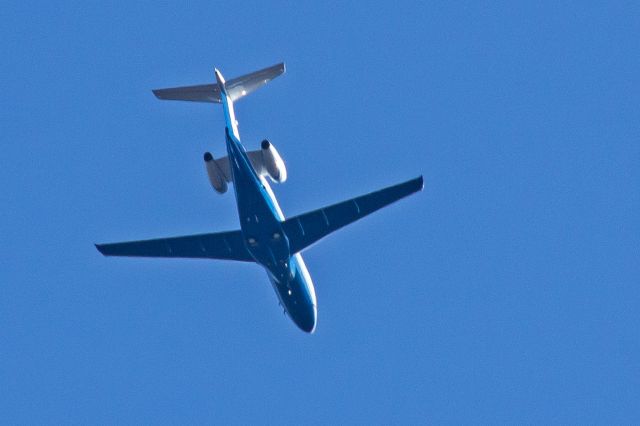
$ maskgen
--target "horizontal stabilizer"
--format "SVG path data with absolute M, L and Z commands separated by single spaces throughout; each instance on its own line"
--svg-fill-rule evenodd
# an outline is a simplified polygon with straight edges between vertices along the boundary
M 106 244 L 96 244 L 96 248 L 105 256 L 150 257 L 179 258 L 198 258 L 232 260 L 252 262 L 253 259 L 246 248 L 240 230 L 227 232 L 194 235 L 188 236 Z
M 234 101 L 253 92 L 267 83 L 285 72 L 285 63 L 279 63 L 279 64 L 248 74 L 226 81 L 225 87 L 232 101 Z M 153 90 L 154 95 L 159 99 L 166 100 L 174 100 L 198 102 L 221 103 L 220 89 L 217 83 L 209 84 L 160 89 Z
M 355 198 L 297 216 L 288 219 L 282 223 L 284 231 L 289 240 L 291 254 L 301 251 L 327 235 L 380 209 L 400 199 L 419 191 L 423 188 L 423 176 Z

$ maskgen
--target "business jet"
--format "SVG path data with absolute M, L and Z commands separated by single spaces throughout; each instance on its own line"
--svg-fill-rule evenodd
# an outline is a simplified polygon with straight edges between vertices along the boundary
M 247 151 L 241 143 L 234 108 L 234 102 L 254 91 L 285 72 L 284 62 L 225 82 L 219 70 L 215 69 L 216 83 L 156 90 L 152 91 L 158 99 L 218 103 L 222 104 L 225 122 L 226 156 L 215 160 L 210 152 L 204 153 L 204 161 L 209 180 L 214 190 L 221 194 L 227 192 L 229 184 L 233 184 L 240 224 L 240 230 L 166 238 L 95 245 L 104 256 L 117 256 L 218 259 L 257 263 L 264 268 L 284 311 L 300 329 L 313 334 L 317 323 L 317 302 L 314 286 L 302 257 L 301 252 L 329 234 L 423 188 L 422 176 L 361 196 L 286 219 L 267 180 L 277 183 L 285 182 L 287 178 L 285 163 L 272 143 L 263 140 L 259 150 Z

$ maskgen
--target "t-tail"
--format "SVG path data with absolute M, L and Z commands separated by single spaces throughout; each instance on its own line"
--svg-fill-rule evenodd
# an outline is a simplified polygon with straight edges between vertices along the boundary
M 234 102 L 251 93 L 285 72 L 285 63 L 280 63 L 269 67 L 228 80 L 226 80 L 218 69 L 214 69 L 215 82 L 208 84 L 160 89 L 153 90 L 154 95 L 160 100 L 172 100 L 196 102 L 221 103 L 223 107 L 225 122 L 225 126 L 228 130 L 227 147 L 227 156 L 217 159 L 209 152 L 204 153 L 204 160 L 208 176 L 212 187 L 219 193 L 225 193 L 228 188 L 228 183 L 233 182 L 233 178 L 229 160 L 229 151 L 239 152 L 247 156 L 256 173 L 261 176 L 269 176 L 273 182 L 283 183 L 287 177 L 286 168 L 282 159 L 272 143 L 266 140 L 262 141 L 261 149 L 247 152 L 240 142 L 238 126 L 234 110 Z M 229 141 L 234 145 L 229 147 Z
M 238 77 L 229 80 L 224 83 L 227 93 L 231 101 L 235 101 L 251 93 L 285 72 L 285 63 L 281 63 Z M 207 84 L 160 89 L 153 90 L 154 95 L 158 98 L 164 100 L 173 100 L 199 102 L 220 103 L 222 102 L 219 84 L 217 82 L 212 84 Z M 220 73 L 216 71 L 216 76 Z
M 226 81 L 218 69 L 215 70 L 216 83 L 191 86 L 186 86 L 153 90 L 154 95 L 161 100 L 174 100 L 198 102 L 223 103 L 226 125 L 237 142 L 240 140 L 234 111 L 233 102 L 251 93 L 285 72 L 285 63 L 280 63 L 275 65 Z

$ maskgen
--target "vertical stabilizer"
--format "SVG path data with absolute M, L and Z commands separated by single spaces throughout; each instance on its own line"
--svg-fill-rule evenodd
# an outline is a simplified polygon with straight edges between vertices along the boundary
M 226 126 L 234 137 L 236 142 L 240 141 L 239 133 L 237 127 L 238 123 L 235 117 L 235 113 L 234 109 L 233 102 L 227 91 L 225 79 L 217 68 L 215 68 L 214 71 L 216 78 L 217 83 L 220 94 L 220 99 L 223 106 L 225 118 Z
M 225 79 L 217 68 L 214 68 L 214 71 L 219 90 L 221 94 L 227 95 L 227 92 L 225 84 L 226 84 Z

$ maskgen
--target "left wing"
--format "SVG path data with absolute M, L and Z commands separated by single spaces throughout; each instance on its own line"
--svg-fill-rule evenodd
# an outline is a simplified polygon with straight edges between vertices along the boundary
M 212 233 L 178 237 L 105 244 L 96 244 L 96 248 L 105 256 L 161 257 L 172 258 L 201 258 L 231 260 L 250 262 L 254 261 L 246 248 L 240 231 L 229 231 L 231 232 Z
M 380 209 L 423 188 L 423 176 L 355 198 L 290 218 L 282 222 L 283 229 L 289 240 L 291 254 L 301 251 L 327 235 Z

